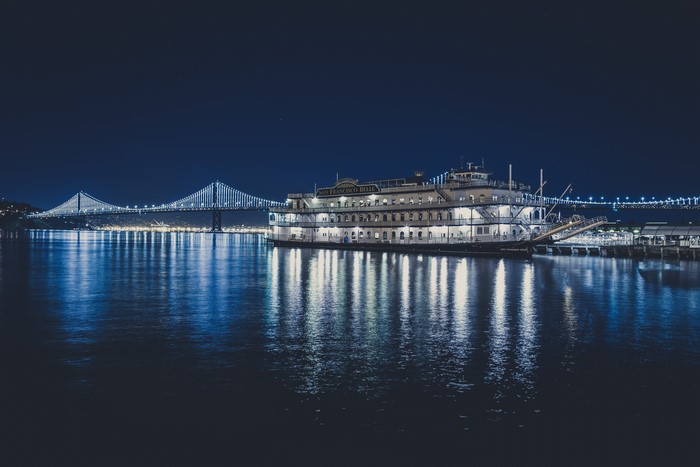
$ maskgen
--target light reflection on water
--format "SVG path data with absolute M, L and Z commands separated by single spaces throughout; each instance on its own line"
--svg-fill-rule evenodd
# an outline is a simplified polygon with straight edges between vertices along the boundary
M 211 350 L 235 347 L 231 341 L 238 321 L 253 321 L 250 329 L 263 335 L 246 337 L 271 352 L 273 367 L 296 369 L 286 376 L 297 381 L 299 391 L 317 392 L 343 386 L 366 392 L 380 392 L 392 383 L 381 376 L 413 367 L 414 377 L 455 388 L 464 388 L 479 379 L 467 376 L 480 366 L 469 362 L 475 355 L 487 357 L 482 381 L 496 386 L 496 393 L 507 391 L 512 379 L 528 391 L 535 391 L 542 320 L 559 320 L 564 341 L 562 364 L 569 362 L 580 338 L 590 341 L 606 340 L 620 346 L 683 345 L 668 332 L 679 332 L 671 324 L 680 320 L 692 326 L 679 336 L 696 335 L 697 288 L 662 287 L 641 277 L 630 260 L 536 257 L 531 261 L 461 258 L 380 253 L 268 248 L 260 237 L 182 233 L 94 232 L 37 231 L 33 233 L 32 265 L 49 275 L 35 282 L 36 295 L 50 301 L 64 321 L 67 343 L 89 346 L 115 331 L 114 325 L 124 326 L 120 331 L 137 336 L 142 327 L 156 323 L 166 336 L 186 337 L 193 346 Z M 689 275 L 698 268 L 696 263 L 688 263 Z M 680 312 L 675 305 L 682 300 L 686 305 Z
M 507 414 L 531 413 L 542 404 L 543 385 L 553 376 L 589 377 L 604 356 L 606 364 L 674 363 L 697 369 L 700 364 L 700 286 L 690 279 L 700 277 L 700 264 L 682 261 L 683 280 L 671 281 L 661 273 L 642 276 L 633 260 L 584 257 L 535 257 L 531 260 L 489 259 L 269 247 L 260 236 L 222 234 L 35 231 L 26 249 L 26 280 L 7 272 L 20 270 L 8 257 L 9 245 L 0 245 L 2 304 L 26 301 L 34 322 L 45 325 L 57 358 L 76 370 L 76 385 L 99 387 L 98 372 L 117 366 L 180 368 L 172 377 L 175 387 L 186 379 L 206 387 L 228 387 L 244 383 L 262 391 L 272 384 L 301 397 L 352 394 L 389 404 L 409 394 L 453 401 L 464 428 L 479 414 L 496 423 Z M 10 287 L 9 280 L 26 281 L 26 289 Z

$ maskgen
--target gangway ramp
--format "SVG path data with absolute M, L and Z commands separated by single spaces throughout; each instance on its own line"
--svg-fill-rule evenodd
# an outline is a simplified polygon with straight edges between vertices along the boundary
M 554 241 L 564 240 L 570 238 L 597 227 L 607 222 L 607 218 L 604 216 L 600 216 L 588 219 L 584 218 L 583 216 L 575 215 L 558 223 L 550 230 L 541 234 L 533 239 L 534 242 L 539 242 L 550 237 Z
M 570 231 L 564 231 L 561 236 L 557 236 L 554 241 L 559 241 L 567 239 L 575 236 L 604 224 L 607 222 L 607 218 L 603 216 L 593 218 L 584 220 L 583 223 L 579 224 Z

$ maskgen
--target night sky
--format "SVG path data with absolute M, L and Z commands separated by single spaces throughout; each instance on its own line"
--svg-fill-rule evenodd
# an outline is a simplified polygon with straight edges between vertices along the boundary
M 103 200 L 120 205 L 169 202 L 186 195 L 217 179 L 251 194 L 281 201 L 288 194 L 334 184 L 336 175 L 367 180 L 407 176 L 420 168 L 428 177 L 482 158 L 497 178 L 507 179 L 510 162 L 517 180 L 537 185 L 541 167 L 548 181 L 546 194 L 557 195 L 571 182 L 577 196 L 699 196 L 698 156 L 700 152 L 700 7 L 698 2 L 561 2 L 533 7 L 527 2 L 319 2 L 135 2 L 39 2 L 3 0 L 0 13 L 0 196 L 50 209 L 81 189 Z

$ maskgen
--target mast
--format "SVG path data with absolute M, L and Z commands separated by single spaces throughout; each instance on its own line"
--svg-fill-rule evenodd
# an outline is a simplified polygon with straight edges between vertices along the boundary
M 512 194 L 512 164 L 509 164 L 509 205 Z
M 540 169 L 540 190 L 539 188 L 540 194 L 540 210 L 539 208 L 540 214 L 540 230 L 541 232 L 543 221 L 542 215 L 543 211 L 543 169 Z

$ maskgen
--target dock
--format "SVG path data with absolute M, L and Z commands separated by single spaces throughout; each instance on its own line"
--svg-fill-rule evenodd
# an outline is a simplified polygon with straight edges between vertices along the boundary
M 619 258 L 646 258 L 675 259 L 696 260 L 700 259 L 700 248 L 688 246 L 635 245 L 597 245 L 575 244 L 554 244 L 550 245 L 538 245 L 533 253 L 543 255 L 564 255 L 595 256 Z

